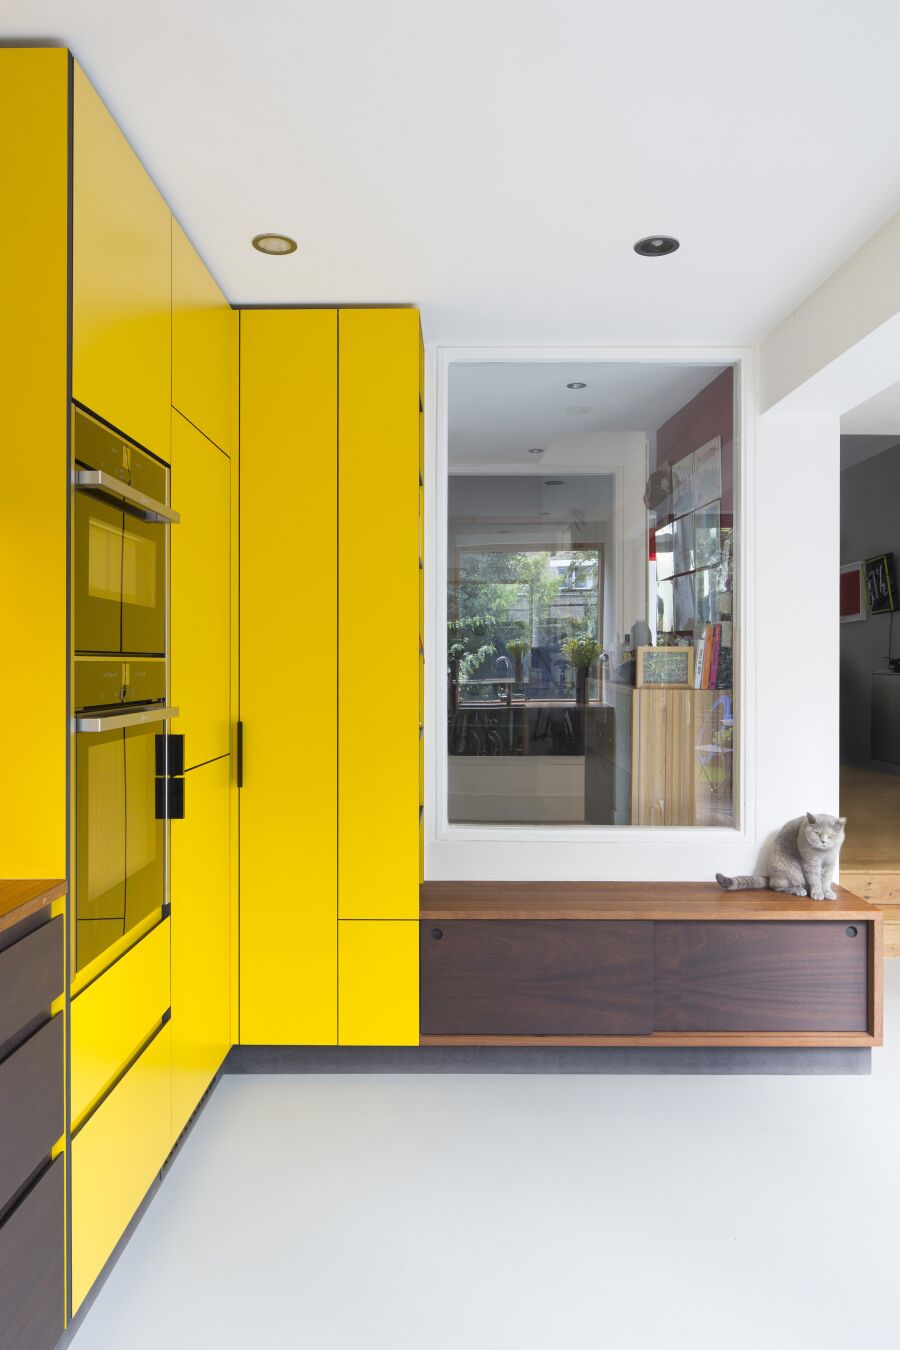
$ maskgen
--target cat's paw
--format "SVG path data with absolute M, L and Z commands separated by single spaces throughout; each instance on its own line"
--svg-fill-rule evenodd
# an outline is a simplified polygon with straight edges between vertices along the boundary
M 806 888 L 802 887 L 795 887 L 790 890 L 790 894 L 800 897 L 807 897 L 807 892 Z
M 815 901 L 821 901 L 825 899 L 825 894 L 821 887 L 814 887 L 810 893 L 810 898 Z
M 834 890 L 829 889 L 824 892 L 824 900 L 836 900 L 837 896 Z

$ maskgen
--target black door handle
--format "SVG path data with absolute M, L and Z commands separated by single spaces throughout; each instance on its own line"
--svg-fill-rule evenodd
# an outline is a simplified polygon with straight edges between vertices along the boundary
M 238 720 L 236 726 L 236 781 L 238 789 L 243 786 L 243 722 Z

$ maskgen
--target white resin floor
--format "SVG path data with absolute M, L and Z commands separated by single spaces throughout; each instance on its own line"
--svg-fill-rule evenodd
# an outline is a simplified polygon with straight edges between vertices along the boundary
M 900 1307 L 896 1294 L 900 1213 L 900 960 L 886 969 L 887 1049 L 873 1052 L 872 1077 L 494 1076 L 411 1075 L 229 1077 L 222 1081 L 72 1343 L 76 1350 L 541 1350 L 889 1350 L 900 1345 Z

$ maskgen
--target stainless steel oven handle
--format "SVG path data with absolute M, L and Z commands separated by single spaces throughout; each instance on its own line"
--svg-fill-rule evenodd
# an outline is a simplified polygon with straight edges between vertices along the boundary
M 73 479 L 75 488 L 113 501 L 140 516 L 147 521 L 165 524 L 180 523 L 180 514 L 168 506 L 155 500 L 126 483 L 101 470 L 76 470 Z
M 96 733 L 164 721 L 179 716 L 179 708 L 170 706 L 155 705 L 128 711 L 107 713 L 82 714 L 75 717 L 75 731 L 82 733 Z

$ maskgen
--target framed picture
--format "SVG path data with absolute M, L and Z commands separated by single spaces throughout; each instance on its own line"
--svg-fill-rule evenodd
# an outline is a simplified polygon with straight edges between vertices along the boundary
M 693 505 L 695 509 L 720 499 L 722 495 L 721 460 L 721 438 L 717 437 L 693 452 Z
M 690 687 L 693 673 L 693 646 L 658 647 L 640 646 L 636 650 L 636 669 L 635 682 L 637 687 L 667 687 L 686 688 Z
M 691 574 L 676 577 L 673 582 L 674 590 L 674 629 L 679 632 L 692 632 L 694 624 L 696 611 L 694 591 Z
M 894 554 L 891 552 L 866 559 L 863 567 L 869 614 L 887 613 L 898 609 L 898 597 L 894 566 Z
M 695 565 L 694 514 L 690 514 L 679 518 L 673 523 L 674 537 L 674 548 L 673 553 L 675 573 L 684 573 L 692 570 Z
M 691 518 L 693 524 L 694 544 L 693 549 L 694 565 L 698 568 L 717 565 L 720 560 L 720 550 L 721 536 L 719 502 L 717 500 L 696 510 Z
M 672 467 L 672 499 L 673 513 L 677 517 L 691 512 L 694 508 L 693 469 L 693 456 L 689 455 L 674 463 Z
M 863 563 L 859 562 L 841 566 L 840 571 L 839 591 L 840 607 L 840 622 L 860 621 L 866 619 L 866 593 Z

